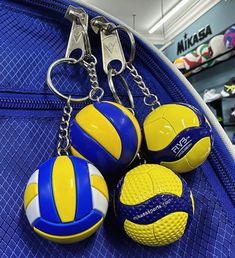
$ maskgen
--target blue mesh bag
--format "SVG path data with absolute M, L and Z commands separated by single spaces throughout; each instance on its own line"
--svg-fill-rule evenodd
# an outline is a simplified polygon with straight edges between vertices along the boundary
M 183 102 L 193 105 L 206 115 L 212 126 L 214 134 L 214 146 L 208 159 L 195 171 L 184 176 L 194 194 L 196 210 L 190 227 L 180 240 L 168 246 L 152 248 L 138 245 L 122 233 L 115 225 L 111 208 L 102 227 L 90 238 L 76 244 L 64 246 L 50 242 L 41 238 L 32 231 L 25 215 L 23 204 L 23 192 L 29 178 L 35 169 L 44 161 L 55 155 L 58 138 L 58 130 L 62 114 L 64 102 L 56 97 L 48 88 L 45 78 L 48 68 L 53 61 L 64 56 L 70 32 L 71 24 L 64 16 L 69 5 L 84 8 L 91 18 L 102 14 L 115 23 L 121 23 L 98 10 L 66 0 L 23 0 L 13 1 L 1 0 L 0 5 L 0 122 L 1 129 L 0 145 L 0 257 L 109 257 L 150 257 L 235 257 L 235 155 L 233 147 L 228 138 L 213 115 L 190 84 L 163 54 L 136 35 L 136 54 L 135 65 L 140 72 L 151 91 L 158 96 L 161 103 Z M 74 94 L 78 96 L 86 96 L 88 92 L 89 79 L 86 73 L 80 69 L 74 70 L 69 68 L 65 71 L 63 67 L 57 69 L 53 77 L 53 81 L 64 94 Z M 100 82 L 105 91 L 105 99 L 112 100 L 112 95 L 108 88 L 107 77 L 103 71 L 99 37 L 89 28 L 89 34 L 93 53 L 98 59 L 97 70 Z M 151 111 L 144 104 L 142 95 L 131 78 L 126 76 L 128 84 L 133 94 L 136 106 L 136 116 L 141 125 L 146 115 Z M 128 38 L 122 33 L 121 38 L 125 51 L 128 51 Z M 75 104 L 73 109 L 77 111 L 89 103 Z M 119 94 L 125 103 L 127 102 L 124 91 L 120 90 Z

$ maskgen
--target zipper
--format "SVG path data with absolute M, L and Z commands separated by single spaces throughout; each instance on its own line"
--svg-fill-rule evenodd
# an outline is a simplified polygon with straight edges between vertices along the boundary
M 139 54 L 142 58 L 143 62 L 153 71 L 158 73 L 158 77 L 165 82 L 165 90 L 167 90 L 170 96 L 175 100 L 183 102 L 188 103 L 181 89 L 176 85 L 172 79 L 168 77 L 156 63 L 151 56 L 141 49 L 138 48 Z M 18 100 L 10 98 L 0 98 L 0 103 L 3 108 L 9 108 L 30 109 L 34 108 L 43 109 L 62 109 L 65 103 L 61 101 L 41 100 L 30 99 Z M 209 158 L 214 165 L 214 169 L 218 177 L 224 186 L 225 189 L 234 206 L 235 204 L 235 182 L 231 178 L 227 169 L 227 165 L 225 161 L 221 158 L 218 150 L 214 149 L 211 154 Z M 67 9 L 68 5 L 64 3 L 53 0 L 49 2 L 36 0 L 23 0 L 27 3 L 31 3 L 39 7 L 43 7 L 54 11 L 62 15 L 64 15 Z M 94 17 L 98 15 L 97 13 L 90 10 L 86 10 L 89 15 Z M 82 104 L 85 105 L 85 103 Z
M 59 98 L 53 97 L 45 99 L 43 96 L 38 96 L 34 97 L 34 96 L 26 97 L 16 96 L 12 97 L 6 96 L 0 96 L 0 101 L 1 109 L 12 109 L 19 110 L 17 109 L 28 110 L 62 110 L 67 102 L 57 99 Z M 84 101 L 84 102 L 72 105 L 74 109 L 80 109 L 89 104 L 92 102 L 88 100 Z

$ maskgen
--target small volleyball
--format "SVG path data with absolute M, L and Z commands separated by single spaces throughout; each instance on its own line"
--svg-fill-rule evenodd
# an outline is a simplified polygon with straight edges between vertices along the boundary
M 224 43 L 227 49 L 234 48 L 235 46 L 235 26 L 230 27 L 228 30 L 227 29 L 224 35 Z
M 228 59 L 233 54 L 230 52 L 226 53 L 228 50 L 225 45 L 224 42 L 224 35 L 217 35 L 211 39 L 209 43 L 209 47 L 211 52 L 212 58 L 213 58 L 217 57 L 215 60 L 217 62 L 223 61 Z M 220 56 L 218 57 L 216 56 Z
M 190 224 L 194 213 L 194 201 L 192 193 L 184 180 L 182 179 L 169 169 L 160 165 L 152 164 L 145 164 L 137 167 L 128 172 L 119 182 L 115 192 L 115 201 L 114 205 L 115 213 L 121 226 L 130 238 L 141 244 L 149 246 L 160 246 L 167 245 L 176 241 L 181 238 Z
M 113 102 L 102 101 L 87 106 L 80 111 L 72 122 L 71 125 L 70 135 L 71 143 L 71 151 L 73 155 L 87 160 L 94 164 L 100 171 L 106 175 L 123 171 L 135 158 L 139 150 L 141 142 L 141 132 L 139 124 L 137 120 L 131 112 L 126 108 Z
M 193 51 L 189 52 L 189 53 L 185 55 L 184 59 L 184 63 L 186 70 L 189 70 L 195 67 L 194 72 L 197 72 L 201 70 L 202 68 L 203 67 L 196 67 L 199 66 L 202 62 L 202 60 L 201 56 L 197 55 L 195 51 Z
M 180 70 L 186 69 L 185 68 L 184 57 L 179 57 L 174 61 L 174 65 Z
M 167 167 L 171 169 L 175 172 L 181 173 L 188 172 L 195 169 L 205 161 L 210 153 L 212 146 L 212 132 L 209 123 L 203 114 L 193 106 L 181 103 L 169 104 L 163 105 L 152 111 L 145 119 L 143 127 L 144 131 L 147 155 L 150 161 Z
M 208 44 L 203 44 L 199 46 L 196 50 L 196 54 L 202 58 L 202 63 L 207 62 L 201 66 L 203 67 L 210 67 L 214 65 L 215 61 L 214 60 L 208 61 L 211 59 L 211 55 Z
M 82 159 L 76 157 L 58 156 L 60 157 L 50 159 L 38 167 L 38 168 L 31 176 L 26 187 L 24 195 L 24 206 L 28 220 L 34 231 L 42 237 L 54 242 L 65 244 L 71 244 L 82 240 L 92 235 L 102 224 L 108 208 L 108 191 L 106 183 L 102 175 L 93 165 Z

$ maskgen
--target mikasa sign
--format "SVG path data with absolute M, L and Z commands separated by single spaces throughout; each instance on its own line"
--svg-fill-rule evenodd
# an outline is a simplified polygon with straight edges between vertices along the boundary
M 194 46 L 194 45 L 198 43 L 213 33 L 212 32 L 210 25 L 205 26 L 207 27 L 201 28 L 196 34 L 195 32 L 192 36 L 188 37 L 188 35 L 186 32 L 183 39 L 177 43 L 177 55 L 178 55 L 183 52 Z

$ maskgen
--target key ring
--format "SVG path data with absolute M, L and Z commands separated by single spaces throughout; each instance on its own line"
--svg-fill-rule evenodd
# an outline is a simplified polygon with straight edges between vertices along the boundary
M 112 32 L 116 30 L 118 31 L 119 30 L 123 31 L 128 35 L 131 45 L 131 49 L 129 59 L 130 60 L 126 62 L 126 65 L 131 64 L 134 62 L 136 51 L 136 45 L 135 40 L 133 35 L 134 34 L 130 32 L 130 30 L 125 27 L 121 25 L 118 25 L 114 27 L 111 29 L 107 31 Z
M 68 58 L 67 57 L 59 59 L 52 63 L 48 69 L 47 76 L 47 84 L 50 89 L 59 97 L 66 101 L 70 100 L 71 103 L 78 103 L 83 102 L 89 99 L 89 95 L 85 97 L 81 98 L 72 98 L 61 93 L 54 85 L 52 81 L 51 76 L 53 70 L 57 65 L 65 63 L 72 64 L 77 64 L 78 62 L 78 60 L 74 58 Z
M 111 91 L 116 102 L 122 105 L 123 105 L 122 101 L 121 101 L 116 92 L 115 86 L 114 85 L 113 78 L 114 76 L 118 76 L 122 84 L 126 90 L 127 92 L 130 104 L 130 108 L 132 111 L 133 113 L 134 108 L 135 108 L 133 96 L 130 90 L 126 81 L 122 75 L 116 73 L 115 69 L 112 68 L 108 70 L 108 83 Z

